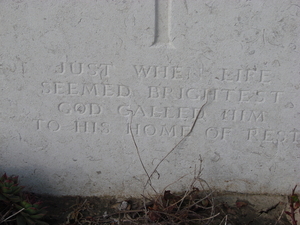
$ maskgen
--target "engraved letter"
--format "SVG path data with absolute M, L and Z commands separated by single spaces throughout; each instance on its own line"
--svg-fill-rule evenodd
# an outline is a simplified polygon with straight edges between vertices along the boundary
M 134 128 L 131 126 L 133 125 L 128 123 L 127 126 L 127 134 L 128 134 L 132 133 L 130 131 L 130 126 L 133 134 L 134 129 L 136 131 L 136 135 L 139 135 L 140 133 L 140 124 L 136 124 L 136 127 Z
M 154 77 L 157 77 L 157 75 L 162 74 L 162 78 L 166 78 L 167 76 L 167 66 L 161 66 L 163 67 L 156 66 L 155 69 L 155 73 Z M 162 70 L 159 70 L 160 69 Z M 160 76 L 159 77 L 160 79 Z
M 223 68 L 222 78 L 221 81 L 225 81 L 232 82 L 233 80 L 234 79 L 230 77 L 232 77 L 232 73 L 230 73 L 229 74 L 228 69 L 225 69 Z
M 248 95 L 250 95 L 250 91 L 248 91 L 240 90 L 240 96 L 239 101 L 244 102 L 249 102 L 249 101 L 251 97 Z
M 104 96 L 112 97 L 114 94 L 112 88 L 113 90 L 113 85 L 107 84 L 105 84 L 104 87 Z
M 200 99 L 200 95 L 197 93 L 197 89 L 193 88 L 191 88 L 186 91 L 186 95 L 188 99 Z
M 189 130 L 190 132 L 191 127 L 187 126 L 181 126 L 181 136 L 183 136 L 187 134 L 188 134 Z
M 80 121 L 75 121 L 75 129 L 76 133 L 90 133 L 89 131 L 91 130 L 91 133 L 94 133 L 96 132 L 96 124 L 97 126 L 96 122 Z M 92 126 L 92 129 L 89 127 Z
M 257 139 L 256 135 L 257 137 L 257 129 L 253 128 L 255 129 L 249 129 L 248 132 L 248 139 L 246 140 L 251 141 L 252 141 L 253 138 L 255 142 Z
M 79 113 L 80 114 L 84 114 L 86 112 L 86 108 L 84 104 L 80 103 L 78 103 L 74 105 L 74 111 Z
M 222 120 L 225 121 L 230 121 L 228 120 L 234 121 L 235 119 L 235 114 L 236 110 L 228 110 L 224 109 L 221 115 L 222 116 Z
M 90 115 L 99 115 L 101 112 L 101 108 L 98 104 L 94 103 L 90 103 Z
M 175 125 L 173 125 L 170 129 L 169 131 L 166 127 L 166 125 L 162 125 L 162 129 L 160 135 L 161 136 L 165 135 L 168 136 L 174 137 L 175 135 Z
M 251 121 L 252 117 L 254 120 L 254 122 L 263 122 L 264 120 L 264 112 L 262 111 L 256 113 L 260 113 L 258 114 L 257 116 L 255 111 L 253 111 L 251 110 L 250 116 L 248 120 L 249 121 Z
M 95 63 L 91 63 L 87 65 L 88 69 L 89 69 L 88 74 L 88 75 L 95 76 L 97 75 L 97 64 Z
M 54 82 L 54 94 L 64 94 L 64 89 L 63 91 L 64 83 Z
M 85 93 L 85 89 L 90 95 L 94 89 L 94 93 L 96 97 L 98 92 L 96 84 L 90 84 L 93 85 L 89 88 L 88 84 L 83 84 L 83 88 L 82 95 L 86 94 Z
M 111 124 L 105 122 L 101 123 L 101 132 L 105 134 L 109 134 L 110 132 L 110 125 Z
M 293 136 L 293 143 L 299 143 L 300 141 L 298 138 L 300 133 L 299 130 L 295 129 L 294 129 L 290 132 Z
M 144 128 L 144 133 L 149 136 L 151 136 L 155 135 L 156 131 L 156 129 L 153 125 L 149 124 L 148 126 L 147 124 Z
M 158 88 L 154 86 L 150 86 L 148 87 L 149 89 L 149 97 L 147 98 L 158 98 L 159 97 Z
M 59 130 L 60 128 L 60 126 L 58 122 L 53 120 L 52 120 L 48 122 L 47 127 L 49 130 L 55 132 Z
M 63 74 L 65 73 L 65 63 L 61 62 L 60 65 L 56 66 L 58 69 L 54 71 L 56 72 L 54 73 Z
M 71 112 L 71 107 L 69 103 L 65 103 L 63 102 L 59 104 L 58 107 L 59 112 L 61 112 L 65 114 L 70 114 Z
M 264 135 L 264 139 L 263 140 L 267 142 L 272 142 L 273 140 L 272 136 L 276 133 L 272 130 L 265 130 Z
M 70 69 L 72 74 L 78 74 L 78 75 L 82 73 L 83 71 L 83 65 L 82 67 L 83 63 L 78 63 L 79 67 L 79 69 L 77 72 L 75 68 L 74 70 L 74 64 L 76 63 L 70 63 Z
M 129 87 L 122 85 L 118 85 L 118 97 L 126 97 L 130 95 L 130 91 Z
M 221 140 L 225 140 L 227 135 L 229 135 L 230 134 L 232 129 L 230 128 L 222 128 L 222 135 Z
M 42 84 L 40 84 L 44 87 L 42 88 L 46 88 L 42 90 L 42 93 L 45 94 L 50 94 L 51 92 L 51 87 L 50 83 L 46 82 L 42 82 Z
M 283 91 L 272 91 L 271 94 L 274 94 L 274 103 L 277 103 L 278 101 L 280 93 L 281 94 L 283 94 Z
M 100 69 L 100 76 L 102 80 L 102 74 L 104 71 L 104 76 L 107 77 L 111 76 L 110 75 L 110 72 L 109 67 L 113 65 L 107 64 L 101 64 L 100 67 L 101 71 Z
M 123 116 L 127 116 L 131 114 L 130 113 L 129 106 L 123 105 L 122 105 L 118 107 L 118 113 Z
M 217 128 L 213 127 L 211 127 L 207 129 L 206 132 L 206 137 L 211 140 L 215 140 L 218 136 L 219 132 L 218 132 Z
M 77 95 L 78 93 L 78 89 L 77 91 L 78 84 L 76 83 L 68 83 L 68 94 L 71 95 Z
M 138 77 L 146 77 L 146 79 L 149 75 L 150 69 L 153 67 L 149 66 L 147 67 L 149 68 L 147 68 L 141 65 L 139 69 L 136 67 L 138 67 L 137 65 L 133 65 L 133 66 L 135 69 L 136 73 Z
M 260 82 L 265 83 L 269 83 L 271 81 L 270 78 L 270 71 L 266 70 L 261 70 L 260 78 Z
M 41 123 L 46 121 L 39 119 L 37 121 L 37 130 L 40 130 L 41 128 Z
M 183 79 L 182 72 L 182 67 L 176 66 L 174 67 L 173 68 L 173 75 L 172 79 L 178 79 L 176 80 L 180 79 Z

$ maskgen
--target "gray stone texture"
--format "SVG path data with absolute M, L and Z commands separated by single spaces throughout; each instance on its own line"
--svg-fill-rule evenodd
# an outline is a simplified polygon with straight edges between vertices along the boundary
M 200 154 L 202 159 L 202 177 L 214 190 L 254 193 L 288 194 L 296 184 L 300 185 L 300 37 L 300 3 L 296 0 L 236 1 L 149 0 L 137 1 L 45 1 L 29 0 L 25 1 L 0 1 L 0 169 L 10 174 L 20 175 L 22 183 L 33 191 L 58 195 L 127 195 L 138 196 L 145 191 L 152 191 L 148 184 L 146 188 L 147 176 L 141 164 L 141 159 L 149 175 L 153 172 L 152 185 L 159 193 L 170 183 L 169 189 L 181 191 L 189 186 L 199 166 Z M 138 147 L 137 151 L 130 133 L 130 126 Z M 194 124 L 193 130 L 177 147 L 173 149 L 187 134 Z M 194 122 L 200 109 L 205 103 L 195 123 Z M 161 162 L 172 149 L 171 153 Z

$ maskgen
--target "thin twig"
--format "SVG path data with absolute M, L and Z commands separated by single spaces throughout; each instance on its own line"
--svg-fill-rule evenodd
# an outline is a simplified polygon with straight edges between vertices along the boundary
M 208 220 L 212 219 L 218 216 L 220 213 L 218 213 L 212 216 L 207 218 L 201 219 L 201 221 Z
M 12 215 L 8 217 L 4 220 L 1 222 L 5 222 L 16 215 L 23 211 L 25 208 L 23 208 L 21 209 Z
M 205 183 L 210 191 L 210 194 L 214 193 L 213 192 L 208 183 L 204 180 L 199 177 L 195 180 L 199 180 L 198 181 L 204 191 L 205 189 L 203 186 L 202 182 Z M 214 199 L 212 196 L 210 199 L 212 205 L 211 216 L 215 213 L 214 200 Z
M 219 225 L 221 225 L 225 218 L 225 222 L 224 225 L 228 225 L 227 224 L 228 215 L 226 215 L 221 221 Z
M 210 198 L 213 192 L 206 181 L 200 178 L 202 171 L 202 159 L 200 154 L 200 164 L 198 172 L 196 170 L 197 166 L 195 167 L 194 178 L 190 186 L 189 190 L 185 192 L 183 197 L 179 200 L 169 205 L 168 200 L 165 207 L 163 201 L 163 196 L 159 195 L 156 200 L 152 200 L 153 204 L 157 204 L 159 206 L 159 210 L 149 210 L 146 205 L 145 196 L 144 199 L 144 210 L 132 210 L 119 212 L 111 215 L 117 215 L 121 216 L 121 214 L 127 215 L 127 213 L 134 213 L 145 212 L 144 218 L 146 221 L 149 216 L 149 212 L 156 213 L 161 217 L 159 220 L 163 219 L 163 221 L 155 221 L 159 224 L 164 224 L 168 219 L 168 222 L 174 221 L 174 219 L 185 223 L 189 221 L 207 221 L 211 220 L 219 215 L 220 213 L 213 215 L 214 211 L 213 198 L 209 199 L 212 205 L 211 207 L 207 207 L 198 205 L 200 207 L 204 209 L 211 209 L 210 213 L 210 217 L 206 218 L 196 219 L 188 219 L 186 216 L 197 213 L 189 209 L 198 204 L 205 199 Z M 143 169 L 147 176 L 147 181 L 144 186 L 143 193 L 144 193 L 148 184 L 157 195 L 158 193 L 152 185 L 152 178 L 154 173 L 158 173 L 157 169 L 161 164 L 192 132 L 194 129 L 201 113 L 204 107 L 208 102 L 208 97 L 206 102 L 202 105 L 197 114 L 188 133 L 163 157 L 157 164 L 151 174 L 149 174 L 141 157 L 140 152 L 133 133 L 132 128 L 133 113 L 131 110 L 130 126 L 129 126 L 132 139 L 135 146 L 138 157 Z M 189 204 L 193 203 L 180 209 L 184 201 L 192 194 L 194 190 L 194 184 L 198 181 L 203 190 L 207 190 L 207 186 L 210 191 L 205 197 L 199 200 L 193 201 L 189 201 Z M 180 203 L 177 209 L 175 214 L 167 212 L 170 209 L 177 204 Z M 163 190 L 164 191 L 170 186 L 185 177 L 185 175 L 178 179 L 174 182 L 166 186 Z M 182 213 L 187 213 L 184 217 L 180 217 Z M 206 188 L 203 186 L 207 185 Z M 166 215 L 162 217 L 162 215 Z
M 210 193 L 203 198 L 197 201 L 193 204 L 188 206 L 189 207 L 184 207 L 186 208 L 190 208 L 194 206 L 195 205 L 196 205 L 202 201 L 206 199 L 211 195 L 212 195 L 212 192 Z M 200 208 L 207 209 L 212 208 L 210 207 L 202 207 Z
M 147 170 L 146 169 L 142 159 L 140 155 L 139 149 L 136 142 L 135 138 L 132 131 L 132 125 L 131 127 L 132 123 L 133 115 L 133 111 L 131 111 L 131 118 L 129 126 L 130 130 L 130 133 L 136 149 L 137 155 L 138 153 L 139 160 L 142 166 L 144 171 L 146 174 L 148 178 L 147 182 L 145 186 L 146 186 L 149 180 L 150 180 L 150 186 L 157 195 L 157 192 L 153 186 L 152 187 L 151 181 L 151 177 L 149 175 Z
M 194 128 L 202 110 L 204 107 L 208 102 L 208 99 L 201 107 L 193 123 L 191 128 L 187 134 L 170 150 L 160 161 L 156 166 L 153 171 L 150 175 L 149 177 L 148 175 L 148 179 L 145 186 L 149 183 L 151 184 L 151 178 L 153 175 L 157 170 L 160 165 L 174 150 L 189 136 L 192 132 Z
M 162 193 L 164 193 L 167 188 L 175 183 L 176 183 L 180 180 L 184 178 L 184 177 L 188 175 L 189 174 L 186 174 L 182 176 L 175 181 L 168 185 L 163 189 Z
M 177 212 L 179 211 L 186 197 L 190 195 L 190 194 L 194 191 L 190 189 L 190 190 L 185 192 L 184 196 L 181 198 L 179 206 Z
M 2 223 L 6 216 L 10 213 L 13 208 L 13 205 L 11 205 L 10 209 L 6 210 L 6 211 L 4 215 L 3 214 L 0 221 L 0 225 Z
M 295 191 L 297 187 L 297 186 L 296 184 L 293 190 L 292 189 L 292 194 L 290 198 L 290 211 L 291 209 L 290 215 L 292 222 L 293 225 L 297 225 L 297 222 L 295 218 L 295 212 L 294 203 L 293 199 L 292 199 L 295 194 Z
M 275 224 L 273 225 L 277 225 L 277 224 L 280 220 L 284 212 L 285 208 L 286 207 L 284 207 L 278 219 L 277 219 Z

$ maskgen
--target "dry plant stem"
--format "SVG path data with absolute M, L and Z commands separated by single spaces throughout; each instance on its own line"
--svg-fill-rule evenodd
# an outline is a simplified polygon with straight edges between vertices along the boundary
M 191 188 L 190 190 L 185 192 L 184 196 L 181 198 L 179 202 L 181 203 L 179 204 L 177 212 L 179 211 L 186 197 L 191 193 L 192 193 L 192 192 Z
M 202 170 L 201 164 L 202 166 L 202 159 L 200 154 L 200 166 L 199 171 L 197 177 L 194 178 L 194 182 L 192 184 L 194 185 L 195 182 L 198 181 L 202 189 L 205 190 L 205 188 L 202 183 L 205 183 L 208 188 L 209 188 L 210 192 L 207 196 L 208 198 L 211 194 L 212 195 L 213 192 L 208 183 L 204 180 L 200 178 L 200 174 Z M 215 211 L 214 203 L 213 198 L 212 196 L 210 200 L 211 200 L 212 207 L 210 208 L 212 209 L 211 211 L 211 215 L 212 217 Z
M 177 211 L 178 212 L 184 200 L 191 192 L 191 190 L 187 191 L 186 191 L 183 197 L 178 201 L 172 204 L 171 206 L 173 206 L 179 203 L 180 201 L 180 204 Z M 186 175 L 188 174 L 184 175 L 172 183 L 168 185 L 163 189 L 162 193 L 164 193 L 167 188 L 173 184 L 177 182 L 186 176 L 188 176 Z
M 151 180 L 154 174 L 154 173 L 158 173 L 157 169 L 164 160 L 184 141 L 192 132 L 204 107 L 208 103 L 208 99 L 201 107 L 198 112 L 190 130 L 159 162 L 155 167 L 151 174 L 149 175 L 148 171 L 147 171 L 143 161 L 138 147 L 135 138 L 133 134 L 131 124 L 132 126 L 133 115 L 132 111 L 130 123 L 129 129 L 130 127 L 130 133 L 135 146 L 138 157 L 143 169 L 147 176 L 147 182 L 145 183 L 143 191 L 145 191 L 148 184 L 153 190 L 157 195 L 158 193 L 152 185 Z M 210 191 L 210 193 L 203 198 L 195 202 L 190 206 L 183 208 L 192 214 L 193 211 L 188 210 L 199 203 L 205 199 L 209 198 L 212 194 L 211 188 L 209 186 L 206 181 L 202 180 L 200 177 L 202 170 L 202 159 L 200 155 L 200 167 L 198 171 L 196 171 L 196 165 L 195 168 L 194 179 L 190 186 L 189 190 L 185 192 L 184 196 L 178 201 L 172 204 L 171 207 L 179 203 L 180 203 L 180 207 L 186 198 L 193 192 L 194 184 L 198 181 L 203 190 L 205 189 L 202 183 L 203 182 L 206 184 Z M 185 222 L 188 220 L 178 217 L 178 216 L 161 211 L 157 211 L 151 210 L 151 212 L 156 212 L 160 215 L 163 214 L 167 216 L 169 220 L 176 219 L 178 221 Z M 211 209 L 211 216 L 207 218 L 203 219 L 195 219 L 199 221 L 204 220 L 211 220 L 220 214 L 214 215 L 214 207 L 213 202 L 211 199 L 212 207 L 200 207 L 206 209 Z M 136 212 L 145 212 L 145 220 L 147 220 L 147 210 L 146 203 L 144 198 L 144 210 L 139 210 Z M 177 182 L 187 175 L 184 175 L 174 182 L 165 187 L 164 190 L 171 185 Z M 162 200 L 159 196 L 156 200 L 156 202 L 162 204 Z M 127 214 L 123 211 L 124 212 L 119 212 L 119 215 L 123 213 Z M 194 219 L 187 221 L 195 221 Z M 180 211 L 178 207 L 177 212 Z M 132 212 L 134 211 L 129 211 Z
M 227 221 L 228 215 L 226 215 L 222 220 L 219 225 L 221 225 L 224 220 L 225 220 L 225 221 L 224 225 L 227 225 Z M 276 224 L 275 223 L 275 225 L 276 225 Z
M 149 183 L 151 184 L 151 178 L 153 175 L 157 170 L 161 163 L 174 151 L 177 147 L 178 146 L 191 134 L 201 113 L 204 107 L 208 102 L 208 99 L 201 107 L 195 119 L 189 132 L 174 146 L 160 161 L 156 166 L 153 171 L 150 175 L 150 177 L 148 174 L 148 179 L 145 186 Z
M 185 192 L 184 196 L 178 201 L 172 204 L 171 206 L 178 204 L 180 201 L 180 204 L 177 211 L 178 212 L 182 204 L 186 197 L 192 193 L 192 192 L 191 188 L 189 191 Z M 193 204 L 183 208 L 183 209 L 187 209 L 191 208 L 195 205 L 196 205 L 202 201 L 206 199 L 213 194 L 212 193 L 211 191 L 210 193 L 203 198 L 197 201 Z M 207 209 L 209 209 L 213 207 L 203 207 L 200 206 L 200 208 Z
M 151 212 L 155 212 L 159 214 L 163 214 L 170 217 L 174 218 L 180 221 L 182 221 L 182 218 L 179 217 L 174 215 L 174 214 L 167 213 L 162 211 L 156 211 L 152 210 Z
M 196 165 L 195 164 L 194 176 L 195 179 L 200 178 L 200 176 L 202 172 L 202 163 L 203 161 L 201 155 L 198 156 L 200 157 L 199 160 L 200 162 L 199 167 L 198 174 L 197 171 Z M 197 175 L 195 174 L 197 173 Z
M 211 193 L 210 193 L 203 198 L 197 201 L 193 204 L 188 206 L 189 207 L 184 207 L 186 208 L 190 208 L 196 205 L 202 201 L 206 199 L 213 194 Z M 199 207 L 205 209 L 209 209 L 213 207 L 203 207 L 199 206 Z
M 163 189 L 162 193 L 164 193 L 167 188 L 172 185 L 176 183 L 180 180 L 184 178 L 184 177 L 188 175 L 189 174 L 186 174 L 180 177 L 180 178 L 168 185 Z
M 140 162 L 142 166 L 144 171 L 146 174 L 148 178 L 147 182 L 145 186 L 146 186 L 149 180 L 150 182 L 149 182 L 150 186 L 157 195 L 157 192 L 152 185 L 151 182 L 151 178 L 148 173 L 148 171 L 147 171 L 140 155 L 139 149 L 136 142 L 133 134 L 131 124 L 132 126 L 133 113 L 131 110 L 131 116 L 130 127 L 129 125 L 130 129 L 130 133 L 136 149 L 139 159 Z
M 210 191 L 209 195 L 212 195 L 213 191 L 212 190 L 206 181 L 201 179 L 202 182 L 204 182 L 206 184 Z M 199 181 L 201 186 L 204 191 L 205 189 L 202 184 L 201 182 Z M 213 200 L 213 196 L 211 199 L 211 203 L 213 204 L 214 203 Z M 199 180 L 200 180 L 200 178 L 198 178 Z
M 2 216 L 0 222 L 0 224 L 5 221 L 6 221 L 5 218 L 7 215 L 8 214 L 10 213 L 13 207 L 13 205 L 9 208 L 11 209 L 6 210 L 5 214 L 3 215 Z
M 297 225 L 297 222 L 295 218 L 295 211 L 294 204 L 292 198 L 292 197 L 295 193 L 295 191 L 297 187 L 297 184 L 292 191 L 292 194 L 290 198 L 290 207 L 291 213 L 290 215 L 292 222 L 293 225 Z
M 0 223 L 5 222 L 11 218 L 15 216 L 24 210 L 26 208 L 23 208 L 21 209 L 12 215 L 6 218 L 5 220 L 1 221 L 2 222 Z
M 276 221 L 277 222 L 273 225 L 277 225 L 277 224 L 280 220 L 284 212 L 286 205 L 285 206 L 282 211 L 280 215 Z
M 202 219 L 199 219 L 199 221 L 203 221 L 212 219 L 218 216 L 220 213 L 218 213 L 210 217 Z
M 125 210 L 119 211 L 115 213 L 113 213 L 106 215 L 106 217 L 110 217 L 115 215 L 129 213 L 135 213 L 144 212 L 144 210 L 142 209 L 138 210 Z

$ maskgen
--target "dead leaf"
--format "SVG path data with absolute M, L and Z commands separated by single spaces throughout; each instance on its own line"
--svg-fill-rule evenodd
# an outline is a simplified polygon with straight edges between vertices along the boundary
M 236 207 L 239 208 L 243 207 L 248 205 L 248 203 L 244 201 L 236 201 Z
M 150 211 L 148 214 L 149 219 L 153 222 L 158 222 L 160 220 L 161 216 L 156 212 Z
M 156 202 L 154 202 L 153 206 L 149 206 L 148 209 L 149 209 L 148 216 L 151 221 L 156 222 L 160 220 L 161 219 L 161 215 L 160 215 L 159 211 L 161 211 L 161 206 Z

